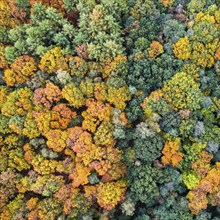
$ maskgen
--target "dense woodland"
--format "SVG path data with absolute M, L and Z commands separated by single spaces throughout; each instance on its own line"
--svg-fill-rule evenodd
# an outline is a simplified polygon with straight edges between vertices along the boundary
M 193 220 L 220 220 L 220 0 L 0 0 L 0 220 L 7 220 Z

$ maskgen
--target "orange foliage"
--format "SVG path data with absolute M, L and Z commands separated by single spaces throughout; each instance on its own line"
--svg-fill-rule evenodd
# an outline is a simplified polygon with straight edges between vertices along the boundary
M 64 185 L 60 187 L 60 188 L 54 195 L 54 197 L 58 199 L 61 203 L 65 203 L 63 205 L 63 210 L 65 214 L 69 214 L 71 211 L 72 207 L 71 203 L 72 204 L 70 197 L 71 197 L 71 193 L 72 189 L 70 188 L 72 188 L 71 184 L 67 184 L 69 185 Z M 76 188 L 76 192 L 78 193 L 78 191 Z
M 66 145 L 66 140 L 68 136 L 66 131 L 58 130 L 60 129 L 54 129 L 56 130 L 51 130 L 45 134 L 45 136 L 48 140 L 47 141 L 47 146 L 52 149 L 56 152 L 60 152 L 63 151 Z
M 175 0 L 160 0 L 160 1 L 165 7 L 169 7 L 173 5 L 171 4 L 173 4 Z
M 28 220 L 31 220 L 40 219 L 39 213 L 37 209 L 34 210 L 29 212 L 28 215 Z
M 75 142 L 73 146 L 72 147 L 73 151 L 77 153 L 84 153 L 89 145 L 92 145 L 92 138 L 90 134 L 91 133 L 89 133 L 85 131 L 81 133 L 78 138 Z
M 215 59 L 219 60 L 220 62 L 220 45 L 219 43 L 218 49 L 216 51 L 215 55 Z
M 189 200 L 189 208 L 193 214 L 198 214 L 202 209 L 206 209 L 209 202 L 214 206 L 219 205 L 220 205 L 219 192 L 220 194 L 220 163 L 217 162 L 215 166 L 215 167 L 208 171 L 208 172 L 204 178 L 202 178 L 198 185 L 191 191 L 188 193 L 187 197 Z M 207 159 L 210 160 L 210 158 Z
M 14 17 L 15 19 L 19 19 L 18 20 L 23 22 L 27 22 L 26 16 L 27 18 L 27 13 L 20 7 L 18 7 L 16 1 L 14 0 L 4 0 L 8 3 L 7 4 L 10 8 L 10 12 L 13 18 Z
M 72 186 L 75 188 L 79 187 L 80 185 L 84 185 L 89 183 L 88 178 L 88 177 L 90 174 L 90 168 L 86 167 L 82 164 L 81 163 L 77 163 L 73 173 L 72 172 L 69 176 L 70 179 L 73 179 Z
M 37 88 L 34 93 L 34 104 L 37 105 L 41 103 L 45 106 L 45 107 L 50 108 L 53 102 L 57 102 L 62 98 L 61 91 L 58 86 L 54 85 L 54 84 L 50 82 L 46 84 L 46 88 Z
M 51 128 L 54 129 L 67 129 L 68 124 L 70 123 L 71 119 L 76 117 L 76 112 L 71 111 L 71 109 L 66 106 L 67 105 L 62 103 L 57 105 L 52 108 L 51 117 L 51 122 L 50 120 Z
M 89 167 L 96 170 L 99 175 L 102 176 L 106 174 L 111 168 L 111 163 L 107 160 L 102 160 L 100 161 L 94 161 L 89 164 Z
M 11 69 L 6 69 L 4 73 L 4 78 L 8 86 L 13 86 L 16 84 L 20 84 L 24 83 L 30 78 L 34 76 L 37 69 L 37 66 L 35 62 L 34 58 L 33 58 L 29 56 L 25 55 L 17 58 L 11 66 Z
M 84 191 L 85 191 L 84 195 L 88 200 L 92 202 L 96 197 L 97 195 L 97 186 L 95 185 L 88 186 L 90 185 L 86 186 L 84 186 Z
M 191 166 L 194 171 L 200 176 L 203 178 L 211 168 L 210 162 L 213 158 L 213 155 L 205 151 L 201 151 L 203 152 L 199 155 L 199 159 L 192 163 Z
M 28 200 L 26 204 L 28 209 L 28 210 L 32 210 L 36 208 L 37 204 L 39 199 L 37 198 L 32 197 L 32 198 Z
M 12 70 L 16 73 L 18 74 L 22 74 L 22 75 L 27 77 L 30 76 L 34 76 L 37 69 L 37 65 L 33 57 L 31 57 L 27 55 L 22 55 L 24 56 L 17 57 L 16 59 L 11 66 Z
M 94 93 L 95 98 L 99 101 L 105 101 L 107 97 L 107 87 L 105 83 L 103 82 L 99 83 L 97 83 L 95 84 Z
M 165 155 L 162 158 L 162 160 L 163 164 L 168 165 L 166 164 L 170 164 L 175 167 L 176 167 L 180 161 L 181 161 L 183 157 L 183 153 L 179 152 L 178 151 L 180 147 L 180 141 L 176 140 L 178 141 L 172 141 L 166 142 L 162 151 L 162 153 Z
M 75 144 L 78 139 L 83 132 L 83 129 L 81 127 L 75 126 L 76 127 L 70 128 L 67 130 L 68 137 L 66 141 L 67 147 L 71 148 L 74 147 Z
M 151 45 L 150 43 L 150 48 L 148 52 L 149 56 L 154 59 L 155 58 L 164 52 L 163 47 L 163 46 L 160 42 L 156 41 L 152 41 Z
M 103 68 L 103 78 L 105 78 L 109 77 L 110 74 L 113 73 L 117 72 L 117 68 L 120 68 L 124 63 L 125 65 L 127 61 L 127 57 L 125 56 L 119 55 L 113 58 L 115 59 L 111 60 L 110 58 L 105 62 L 105 66 Z
M 95 132 L 96 128 L 101 122 L 101 121 L 105 121 L 109 122 L 111 118 L 111 114 L 112 108 L 108 103 L 106 104 L 103 103 L 99 101 L 97 101 L 93 99 L 87 99 L 86 102 L 87 110 L 82 113 L 82 115 L 84 118 L 84 120 L 82 124 L 82 129 L 90 131 Z
M 105 121 L 109 122 L 110 121 L 111 111 L 112 110 L 111 106 L 107 103 L 105 104 L 99 101 L 97 101 L 93 99 L 87 99 L 86 101 L 87 111 L 91 116 L 96 117 L 101 121 Z
M 55 0 L 57 1 L 49 0 L 29 0 L 30 3 L 33 8 L 33 5 L 37 2 L 39 2 L 49 7 L 52 7 L 58 10 L 59 12 L 64 13 L 63 2 L 63 0 Z

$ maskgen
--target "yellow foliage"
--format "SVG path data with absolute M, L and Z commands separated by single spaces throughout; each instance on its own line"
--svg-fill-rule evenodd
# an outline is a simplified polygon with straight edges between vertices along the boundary
M 195 22 L 203 21 L 207 21 L 213 24 L 215 24 L 216 23 L 215 18 L 213 15 L 210 15 L 203 12 L 199 12 L 196 16 L 195 18 Z
M 33 117 L 37 125 L 38 130 L 43 134 L 45 134 L 50 130 L 51 126 L 50 122 L 51 120 L 51 113 L 49 109 L 45 108 L 41 108 L 40 106 L 36 106 L 33 111 Z
M 101 183 L 98 185 L 97 192 L 97 201 L 100 206 L 107 210 L 111 210 L 120 202 L 125 198 L 126 184 L 126 183 L 122 181 L 118 181 L 116 182 Z
M 82 123 L 82 128 L 85 130 L 87 130 L 94 133 L 95 132 L 97 127 L 100 123 L 100 121 L 96 118 L 90 115 L 90 113 L 89 115 L 87 111 L 83 111 L 85 112 L 81 112 L 83 113 L 81 114 L 84 119 Z
M 155 104 L 156 103 L 162 98 L 163 98 L 163 94 L 164 96 L 162 89 L 159 89 L 154 91 L 147 97 L 146 97 L 141 105 L 141 106 L 144 110 L 144 112 L 147 118 L 150 118 L 154 112 L 153 111 L 150 105 L 149 104 L 152 100 Z
M 125 109 L 126 105 L 126 101 L 129 101 L 131 99 L 131 95 L 127 86 L 125 86 L 118 88 L 113 87 L 109 86 L 108 88 L 108 92 L 107 99 L 108 100 L 110 104 L 112 104 L 117 108 L 123 111 Z
M 113 133 L 113 129 L 114 129 L 112 124 L 108 122 L 103 121 L 99 127 L 98 128 L 95 134 L 94 138 L 95 144 L 100 145 L 110 145 L 114 143 Z
M 60 163 L 54 160 L 48 160 L 43 157 L 44 156 L 38 155 L 37 156 L 33 158 L 31 165 L 33 166 L 34 170 L 35 171 L 40 174 L 45 175 L 53 173 L 57 171 L 58 170 L 56 170 L 59 164 Z
M 217 49 L 218 42 L 215 43 L 215 42 L 204 45 L 203 43 L 197 42 L 196 41 L 192 43 L 192 48 L 193 50 L 191 54 L 191 59 L 194 64 L 202 66 L 203 68 L 208 67 L 212 67 L 214 64 L 214 54 Z
M 7 1 L 5 0 L 0 0 L 0 25 L 2 26 L 11 28 L 14 27 L 20 23 L 18 19 L 15 18 L 15 16 L 13 16 L 11 9 Z
M 80 84 L 80 89 L 85 96 L 88 97 L 92 97 L 94 92 L 94 83 L 91 83 L 93 82 L 86 80 L 88 81 L 82 81 Z
M 188 37 L 183 37 L 185 38 L 181 38 L 173 45 L 173 49 L 175 56 L 179 59 L 186 60 L 190 58 L 191 53 L 191 49 L 190 42 Z
M 97 83 L 95 84 L 94 93 L 96 99 L 100 101 L 105 101 L 107 98 L 107 87 L 105 83 L 103 82 L 99 83 Z
M 197 160 L 191 164 L 192 169 L 198 174 L 196 175 L 198 175 L 203 178 L 211 168 L 211 166 L 210 162 L 213 158 L 213 155 L 205 151 L 202 151 Z
M 5 56 L 5 45 L 4 45 L 0 43 L 0 69 L 4 69 L 8 67 L 8 62 Z
M 8 89 L 6 87 L 2 87 L 1 85 L 0 90 L 0 111 L 3 105 L 6 101 L 8 93 Z
M 192 36 L 190 42 L 188 37 L 180 38 L 177 43 L 173 45 L 173 49 L 175 56 L 179 59 L 185 60 L 190 59 L 192 63 L 205 69 L 206 67 L 210 68 L 214 65 L 215 59 L 219 60 L 219 34 L 220 22 L 219 9 L 213 7 L 211 12 L 199 12 L 196 16 L 194 20 L 190 22 L 189 28 L 192 28 L 194 31 L 194 35 Z
M 93 161 L 100 161 L 104 155 L 104 149 L 101 147 L 97 146 L 93 144 L 90 145 L 86 147 L 86 151 L 82 153 L 77 153 L 77 157 L 76 159 L 77 161 L 79 157 L 80 158 L 85 166 L 87 166 Z
M 199 84 L 189 75 L 188 75 L 184 72 L 179 72 L 174 75 L 169 81 L 165 82 L 165 84 L 162 90 L 163 90 L 164 98 L 167 102 L 172 104 L 172 108 L 176 110 L 187 109 L 191 110 L 195 109 L 199 109 L 200 107 L 199 103 L 201 102 L 202 98 L 202 94 L 199 88 Z
M 41 59 L 39 65 L 40 70 L 44 72 L 51 73 L 57 72 L 60 69 L 66 71 L 64 70 L 68 70 L 69 67 L 68 66 L 66 58 L 62 55 L 60 47 L 56 47 L 46 52 Z
M 83 93 L 82 92 L 75 84 L 72 83 L 67 85 L 62 89 L 62 94 L 63 98 L 64 98 L 68 101 L 70 105 L 76 108 L 78 108 L 84 105 L 85 103 L 85 98 Z
M 190 63 L 188 64 L 184 64 L 181 70 L 183 72 L 187 73 L 187 74 L 192 76 L 196 82 L 197 81 L 199 80 L 199 70 L 200 68 L 195 64 Z
M 6 116 L 23 115 L 27 114 L 28 111 L 32 109 L 33 95 L 32 91 L 29 88 L 26 87 L 16 90 L 8 95 L 7 98 L 6 102 L 3 104 L 2 109 L 2 114 Z
M 17 74 L 11 69 L 6 69 L 4 72 L 4 79 L 7 85 L 9 86 L 13 86 L 17 83 L 16 78 Z

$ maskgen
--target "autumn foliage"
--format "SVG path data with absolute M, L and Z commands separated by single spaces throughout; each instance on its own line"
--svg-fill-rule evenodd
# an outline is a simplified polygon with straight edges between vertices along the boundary
M 220 83 L 220 15 L 219 0 L 157 0 L 110 0 L 56 0 L 0 0 L 0 220 L 7 220 L 143 220 L 177 220 L 218 220 L 220 215 Z

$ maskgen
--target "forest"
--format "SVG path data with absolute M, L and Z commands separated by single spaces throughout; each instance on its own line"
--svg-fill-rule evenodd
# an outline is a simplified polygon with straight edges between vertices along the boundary
M 220 0 L 0 0 L 0 220 L 220 220 Z

